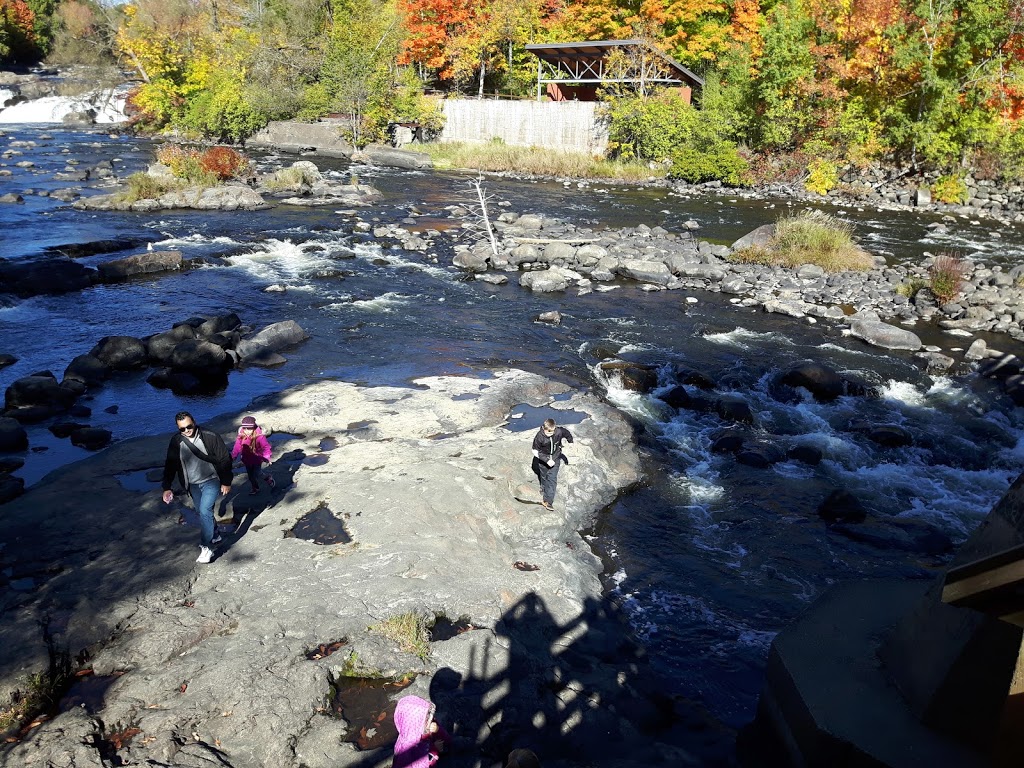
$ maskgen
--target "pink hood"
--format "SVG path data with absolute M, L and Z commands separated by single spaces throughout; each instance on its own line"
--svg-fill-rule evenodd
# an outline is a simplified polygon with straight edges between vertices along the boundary
M 434 708 L 433 704 L 417 696 L 408 695 L 398 701 L 394 716 L 395 725 L 399 733 L 394 752 L 393 768 L 425 768 L 431 764 L 430 743 L 425 734 L 425 729 L 433 718 Z

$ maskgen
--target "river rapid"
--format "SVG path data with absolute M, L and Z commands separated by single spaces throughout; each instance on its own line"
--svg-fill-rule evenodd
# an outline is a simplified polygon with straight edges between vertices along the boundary
M 40 369 L 57 374 L 104 335 L 151 335 L 191 316 L 235 312 L 250 326 L 294 318 L 312 337 L 277 368 L 233 371 L 224 393 L 184 398 L 148 385 L 144 373 L 118 375 L 84 401 L 92 410 L 91 424 L 112 430 L 115 439 L 171 431 L 174 412 L 188 408 L 201 420 L 242 409 L 256 396 L 324 378 L 376 385 L 407 385 L 421 375 L 479 374 L 508 365 L 536 371 L 600 395 L 635 420 L 643 447 L 645 481 L 606 510 L 587 537 L 606 563 L 608 592 L 625 605 L 633 625 L 671 690 L 699 702 L 728 727 L 739 727 L 753 717 L 770 640 L 833 582 L 869 577 L 932 578 L 949 557 L 940 544 L 962 542 L 1020 471 L 1024 454 L 1024 416 L 994 385 L 967 372 L 929 377 L 910 355 L 877 350 L 844 335 L 842 324 L 815 323 L 739 308 L 723 295 L 644 290 L 628 282 L 590 293 L 533 295 L 512 280 L 502 287 L 471 281 L 451 266 L 451 238 L 444 234 L 426 255 L 378 243 L 356 224 L 397 223 L 426 228 L 447 220 L 446 207 L 465 199 L 467 175 L 348 166 L 346 161 L 311 157 L 320 169 L 342 181 L 354 173 L 383 192 L 383 201 L 359 210 L 281 206 L 257 213 L 174 211 L 151 214 L 78 211 L 38 193 L 70 186 L 52 177 L 75 159 L 85 168 L 110 159 L 119 178 L 146 167 L 155 147 L 148 141 L 50 125 L 7 124 L 0 144 L 22 153 L 5 157 L 0 192 L 24 194 L 24 204 L 0 206 L 0 258 L 26 258 L 52 245 L 131 237 L 141 244 L 131 252 L 85 258 L 89 265 L 146 248 L 177 250 L 202 264 L 186 271 L 63 295 L 0 300 L 0 350 L 20 360 L 0 373 L 0 387 Z M 729 195 L 682 195 L 671 190 L 488 177 L 484 184 L 503 210 L 544 214 L 600 228 L 645 225 L 679 231 L 688 219 L 700 223 L 699 237 L 726 244 L 799 204 Z M 698 370 L 750 405 L 765 440 L 814 445 L 826 456 L 817 467 L 790 461 L 758 470 L 711 451 L 712 439 L 726 425 L 714 414 L 672 409 L 650 396 L 626 391 L 596 367 L 609 351 L 625 359 L 660 365 L 666 387 L 672 363 Z M 1024 232 L 960 218 L 940 237 L 926 229 L 937 215 L 830 207 L 853 222 L 862 244 L 894 261 L 919 259 L 923 252 L 950 248 L 990 264 L 1017 264 L 1024 253 Z M 810 358 L 876 386 L 880 397 L 844 397 L 832 403 L 781 402 L 772 396 L 774 377 L 788 366 Z M 29 428 L 30 449 L 18 474 L 30 485 L 55 468 L 87 455 L 39 425 Z M 868 510 L 867 537 L 830 531 L 815 513 L 819 504 L 835 488 L 853 492 Z M 912 447 L 882 448 L 848 425 L 857 421 L 901 425 L 915 437 Z M 919 327 L 914 332 L 960 360 L 964 339 Z M 257 154 L 261 170 L 275 169 L 295 158 Z M 985 337 L 995 349 L 1021 353 L 1010 338 Z M 538 313 L 560 311 L 561 326 L 535 322 Z M 528 430 L 524 432 L 523 461 L 529 461 Z M 83 195 L 110 191 L 86 186 Z

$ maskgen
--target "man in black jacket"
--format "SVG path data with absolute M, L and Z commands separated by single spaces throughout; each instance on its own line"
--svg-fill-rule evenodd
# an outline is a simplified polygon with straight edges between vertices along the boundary
M 189 412 L 179 412 L 175 418 L 179 432 L 171 438 L 167 451 L 162 483 L 164 503 L 171 504 L 174 495 L 171 489 L 175 477 L 189 493 L 199 516 L 201 532 L 201 550 L 196 562 L 209 563 L 213 557 L 212 546 L 220 542 L 220 536 L 216 534 L 213 508 L 218 495 L 226 495 L 230 490 L 232 479 L 232 458 L 222 438 L 214 432 L 201 429 Z
M 534 438 L 532 446 L 533 459 L 532 468 L 540 482 L 542 494 L 542 506 L 548 510 L 552 510 L 556 488 L 558 472 L 562 461 L 569 463 L 562 453 L 562 441 L 573 442 L 572 434 L 564 427 L 556 426 L 554 419 L 547 419 Z

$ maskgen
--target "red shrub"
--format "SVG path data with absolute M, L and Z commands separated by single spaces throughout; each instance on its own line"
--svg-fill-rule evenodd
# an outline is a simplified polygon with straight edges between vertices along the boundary
M 213 174 L 220 180 L 225 180 L 242 176 L 249 167 L 249 159 L 231 147 L 217 146 L 207 149 L 201 156 L 199 162 L 203 170 Z

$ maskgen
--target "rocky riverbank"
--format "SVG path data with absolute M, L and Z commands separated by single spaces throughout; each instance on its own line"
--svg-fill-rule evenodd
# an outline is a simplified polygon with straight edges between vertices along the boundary
M 218 514 L 235 525 L 210 566 L 195 565 L 198 533 L 159 501 L 158 476 L 168 435 L 132 440 L 54 473 L 4 509 L 7 543 L 0 551 L 4 576 L 0 684 L 5 698 L 25 686 L 29 675 L 58 667 L 91 674 L 76 684 L 96 686 L 81 706 L 67 705 L 2 750 L 8 765 L 124 765 L 321 767 L 387 765 L 390 749 L 357 750 L 387 740 L 387 715 L 335 708 L 337 690 L 385 683 L 431 698 L 457 741 L 450 766 L 493 765 L 513 746 L 530 745 L 551 765 L 727 764 L 731 737 L 708 724 L 690 704 L 663 695 L 601 596 L 600 564 L 579 533 L 619 491 L 640 479 L 631 429 L 615 411 L 589 395 L 554 398 L 565 387 L 521 371 L 501 371 L 488 378 L 450 377 L 417 380 L 411 388 L 365 388 L 328 381 L 262 399 L 250 410 L 272 435 L 276 489 L 252 496 L 231 492 Z M 523 403 L 560 409 L 577 437 L 562 475 L 554 514 L 542 510 L 529 467 L 529 432 L 506 428 L 512 407 Z M 376 631 L 394 617 L 415 614 L 435 627 L 427 649 L 405 648 Z M 226 417 L 211 426 L 229 438 L 237 419 Z
M 473 243 L 456 245 L 453 264 L 482 280 L 506 280 L 505 273 L 517 274 L 520 285 L 535 292 L 575 291 L 584 294 L 620 279 L 638 281 L 644 290 L 693 290 L 730 295 L 735 304 L 816 322 L 820 319 L 849 323 L 849 333 L 876 347 L 914 352 L 929 370 L 944 372 L 958 363 L 969 365 L 992 359 L 999 364 L 984 363 L 982 373 L 998 371 L 1014 401 L 1024 404 L 1020 377 L 1024 364 L 974 336 L 980 333 L 1004 333 L 1016 341 L 1024 341 L 1024 265 L 1008 270 L 963 258 L 964 279 L 957 300 L 941 303 L 927 286 L 933 256 L 916 265 L 889 265 L 883 256 L 875 255 L 873 269 L 828 274 L 819 266 L 807 264 L 795 269 L 748 264 L 731 259 L 733 252 L 768 240 L 775 225 L 764 226 L 726 247 L 697 239 L 698 223 L 690 222 L 681 234 L 647 226 L 599 231 L 549 217 L 505 211 L 494 222 L 496 241 L 479 237 Z M 956 339 L 949 348 L 927 345 L 911 330 L 917 323 L 933 323 Z M 698 296 L 686 296 L 686 303 L 699 304 Z M 463 216 L 468 212 L 455 208 L 452 215 Z M 959 360 L 949 353 L 961 351 Z M 948 226 L 939 222 L 930 228 Z

